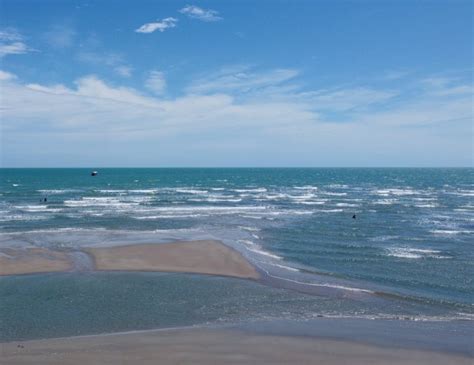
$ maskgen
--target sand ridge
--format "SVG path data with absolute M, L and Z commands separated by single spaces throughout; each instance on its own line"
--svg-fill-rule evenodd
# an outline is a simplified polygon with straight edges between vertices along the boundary
M 176 272 L 206 274 L 251 279 L 258 279 L 259 275 L 255 268 L 238 252 L 218 241 L 210 240 L 202 240 L 198 241 L 181 241 L 169 243 L 128 245 L 122 246 L 84 248 L 80 251 L 59 251 L 51 249 L 34 247 L 21 249 L 7 248 L 0 249 L 0 275 L 10 275 L 70 271 L 80 271 L 80 265 L 74 262 L 75 257 L 72 253 L 80 252 L 88 255 L 92 262 L 92 270 L 103 271 L 147 271 Z

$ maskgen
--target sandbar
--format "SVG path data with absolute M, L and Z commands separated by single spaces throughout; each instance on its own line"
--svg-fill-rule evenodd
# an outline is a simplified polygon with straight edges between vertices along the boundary
M 240 278 L 257 279 L 259 275 L 253 266 L 238 252 L 217 241 L 209 240 L 201 240 L 199 241 L 185 241 L 157 244 L 145 244 L 97 248 L 89 248 L 85 251 L 94 258 L 95 269 L 101 271 L 149 271 L 180 272 L 206 274 L 235 277 Z
M 58 272 L 71 270 L 73 264 L 68 254 L 64 252 L 52 250 L 44 248 L 31 247 L 22 249 L 12 248 L 2 248 L 0 251 L 0 275 L 11 275 L 35 273 Z
M 34 247 L 22 248 L 0 248 L 0 275 L 11 275 L 74 271 L 151 271 L 192 273 L 225 276 L 248 279 L 258 279 L 259 275 L 255 268 L 238 252 L 218 241 L 208 240 L 198 240 L 194 241 L 181 241 L 169 243 L 141 244 L 105 247 L 87 247 L 71 250 L 64 249 L 60 250 Z

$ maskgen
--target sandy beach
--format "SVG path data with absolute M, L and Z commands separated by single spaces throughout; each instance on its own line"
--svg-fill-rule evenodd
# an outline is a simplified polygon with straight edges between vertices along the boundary
M 23 364 L 57 364 L 65 365 L 94 364 L 259 364 L 345 364 L 358 365 L 380 364 L 455 365 L 472 364 L 472 358 L 447 353 L 378 347 L 359 343 L 307 337 L 266 335 L 250 333 L 238 330 L 197 328 L 193 329 L 183 328 L 155 331 L 133 332 L 129 333 L 5 343 L 1 344 L 2 364 L 8 365 Z
M 59 251 L 43 248 L 28 248 L 24 249 L 4 248 L 0 250 L 0 275 L 12 275 L 80 270 L 82 266 L 75 262 L 74 254 L 80 253 L 89 255 L 92 267 L 88 269 L 100 271 L 146 271 L 179 272 L 205 274 L 252 279 L 257 279 L 259 275 L 253 266 L 238 252 L 217 241 L 206 240 L 186 241 L 158 244 L 143 244 L 97 248 L 85 248 L 81 251 Z

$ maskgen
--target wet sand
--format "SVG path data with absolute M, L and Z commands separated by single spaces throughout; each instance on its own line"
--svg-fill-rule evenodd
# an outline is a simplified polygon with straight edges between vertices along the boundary
M 68 271 L 72 269 L 73 263 L 67 253 L 43 248 L 37 248 L 33 247 L 24 249 L 4 248 L 0 249 L 0 275 L 13 275 L 24 274 Z
M 253 266 L 238 252 L 217 241 L 207 240 L 178 242 L 158 244 L 143 244 L 95 248 L 84 248 L 80 251 L 58 251 L 42 248 L 26 248 L 22 249 L 4 248 L 0 250 L 0 275 L 10 275 L 67 271 L 95 270 L 100 271 L 152 271 L 193 273 L 235 277 L 240 278 L 257 279 L 259 275 Z M 82 262 L 77 262 L 78 253 L 90 255 L 91 261 L 90 269 Z
M 32 364 L 70 365 L 89 364 L 253 364 L 342 364 L 361 365 L 378 364 L 457 365 L 472 364 L 472 358 L 459 355 L 426 351 L 386 348 L 350 342 L 307 337 L 267 335 L 255 334 L 238 330 L 197 328 L 193 329 L 184 328 L 155 331 L 133 332 L 129 333 L 5 343 L 1 344 L 1 362 L 5 365 Z

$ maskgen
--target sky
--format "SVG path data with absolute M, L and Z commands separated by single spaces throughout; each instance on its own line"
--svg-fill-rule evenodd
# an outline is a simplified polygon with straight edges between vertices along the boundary
M 285 167 L 444 167 L 473 166 L 473 5 L 472 1 L 402 0 L 373 1 L 303 0 L 140 1 L 0 0 L 0 167 Z

